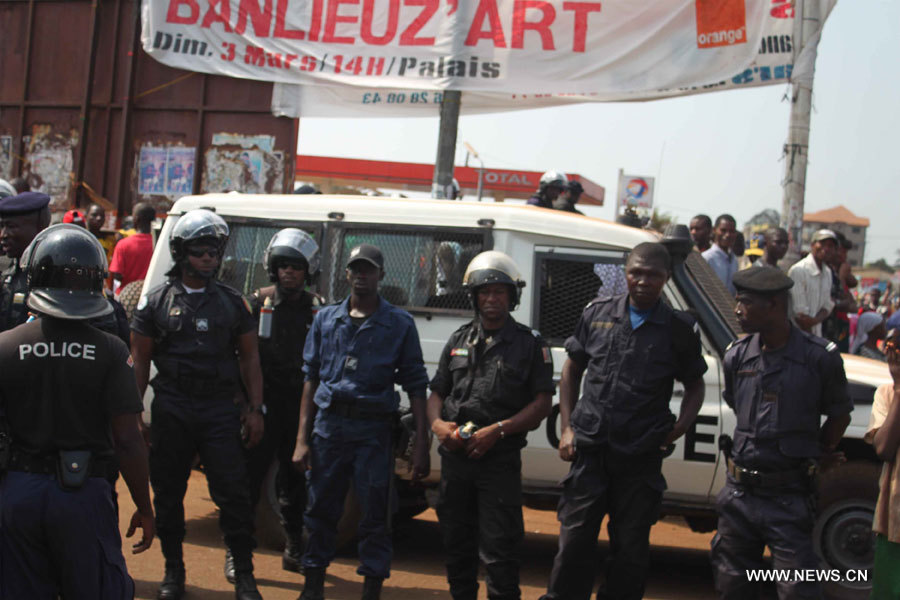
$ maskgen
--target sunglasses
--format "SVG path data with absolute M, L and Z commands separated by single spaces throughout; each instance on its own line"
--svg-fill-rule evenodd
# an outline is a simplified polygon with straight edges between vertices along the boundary
M 204 256 L 209 256 L 215 258 L 219 256 L 219 251 L 217 248 L 201 247 L 196 247 L 194 248 L 188 248 L 186 251 L 189 255 L 196 258 L 200 258 Z

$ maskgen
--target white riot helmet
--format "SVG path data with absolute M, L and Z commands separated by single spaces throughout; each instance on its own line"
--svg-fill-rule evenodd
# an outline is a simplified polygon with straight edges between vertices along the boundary
M 300 261 L 305 263 L 307 283 L 319 268 L 319 246 L 310 235 L 300 229 L 292 228 L 286 228 L 277 232 L 270 241 L 264 253 L 263 260 L 268 274 L 271 281 L 277 281 L 277 267 L 278 259 L 290 261 Z
M 547 187 L 557 187 L 561 190 L 565 189 L 568 182 L 566 175 L 560 171 L 555 170 L 551 170 L 544 173 L 541 177 L 539 183 L 540 189 L 544 189 Z
M 4 179 L 0 179 L 0 199 L 7 197 L 14 196 L 18 194 L 14 186 Z
M 476 255 L 468 265 L 463 280 L 463 287 L 469 291 L 473 306 L 477 308 L 477 294 L 479 288 L 485 285 L 497 283 L 509 285 L 510 289 L 510 311 L 514 310 L 519 303 L 521 295 L 521 289 L 525 287 L 526 283 L 521 277 L 519 269 L 513 259 L 504 253 L 497 251 L 487 251 Z

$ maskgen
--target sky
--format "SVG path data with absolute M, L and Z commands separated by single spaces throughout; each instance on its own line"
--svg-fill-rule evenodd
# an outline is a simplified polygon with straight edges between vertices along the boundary
M 594 216 L 613 219 L 618 170 L 657 178 L 655 206 L 685 225 L 696 213 L 733 213 L 739 225 L 767 207 L 782 211 L 783 149 L 787 136 L 790 109 L 788 85 L 778 85 L 639 103 L 597 103 L 460 117 L 456 163 L 460 167 L 465 159 L 464 141 L 476 149 L 487 167 L 541 171 L 555 169 L 578 174 L 606 187 L 607 206 L 587 210 Z M 900 126 L 900 2 L 893 0 L 839 0 L 826 23 L 819 48 L 814 85 L 805 212 L 813 212 L 842 204 L 858 215 L 872 220 L 867 233 L 866 263 L 884 257 L 891 265 L 900 258 L 900 171 L 898 167 Z M 412 162 L 433 162 L 437 150 L 438 118 L 300 119 L 298 154 Z

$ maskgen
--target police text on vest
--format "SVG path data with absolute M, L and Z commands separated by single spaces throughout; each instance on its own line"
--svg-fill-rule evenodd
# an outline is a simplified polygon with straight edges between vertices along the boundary
M 95 352 L 96 346 L 93 344 L 83 344 L 79 342 L 38 342 L 33 344 L 22 344 L 18 346 L 20 360 L 24 360 L 26 356 L 30 355 L 37 358 L 54 357 L 52 358 L 60 357 L 79 358 L 87 360 L 95 360 Z

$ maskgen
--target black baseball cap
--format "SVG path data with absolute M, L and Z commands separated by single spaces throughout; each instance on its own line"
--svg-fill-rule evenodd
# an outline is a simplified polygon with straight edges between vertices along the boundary
M 376 246 L 369 244 L 360 244 L 350 251 L 346 266 L 348 269 L 352 263 L 361 260 L 368 262 L 383 271 L 384 265 L 384 259 L 381 250 Z

